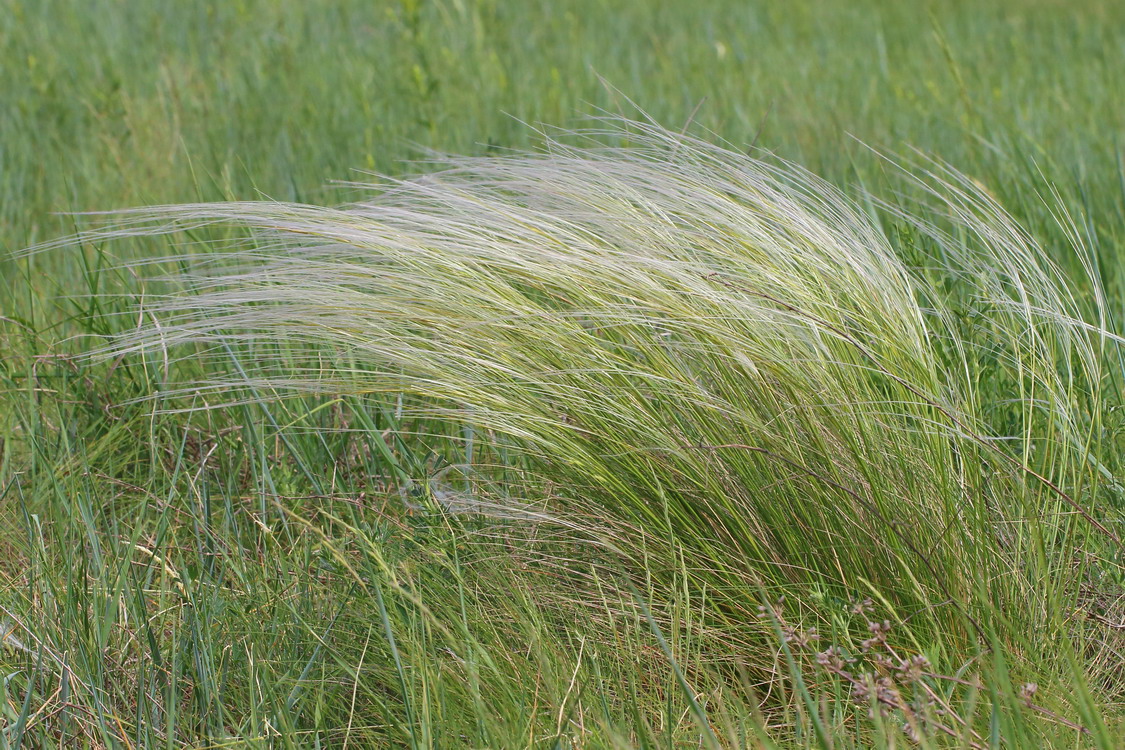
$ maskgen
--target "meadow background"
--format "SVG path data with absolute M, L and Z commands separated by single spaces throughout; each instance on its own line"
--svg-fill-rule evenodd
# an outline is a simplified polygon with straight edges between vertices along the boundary
M 335 205 L 365 193 L 338 182 L 419 171 L 426 150 L 485 156 L 536 145 L 535 125 L 578 126 L 589 113 L 638 115 L 742 148 L 757 146 L 803 165 L 846 191 L 897 200 L 884 162 L 865 147 L 935 154 L 984 186 L 1075 279 L 1074 293 L 1088 300 L 1071 242 L 1047 204 L 1073 217 L 1106 296 L 1104 324 L 1119 334 L 1125 300 L 1124 5 L 1107 0 L 710 2 L 282 1 L 0 0 L 0 595 L 5 633 L 0 698 L 4 746 L 191 747 L 491 747 L 904 746 L 904 733 L 847 695 L 850 688 L 765 636 L 732 645 L 707 616 L 709 594 L 666 558 L 664 585 L 633 569 L 621 584 L 601 554 L 514 524 L 450 517 L 403 501 L 441 467 L 425 425 L 396 422 L 396 401 L 304 399 L 197 413 L 160 413 L 144 398 L 162 386 L 160 368 L 74 359 L 101 337 L 136 324 L 126 312 L 149 284 L 118 261 L 168 250 L 166 239 L 76 246 L 25 256 L 19 250 L 75 233 L 83 212 L 171 202 L 270 199 Z M 1046 566 L 1073 572 L 1076 594 L 1044 602 L 1063 624 L 1013 646 L 1002 617 L 945 695 L 967 728 L 928 740 L 935 746 L 1120 746 L 1121 570 L 1117 547 L 1082 536 L 1074 556 Z M 1116 482 L 1122 407 L 1114 401 L 1099 415 L 1098 464 Z M 786 616 L 818 621 L 837 592 L 800 602 Z M 1117 523 L 1114 495 L 1080 495 L 1106 524 Z M 1066 636 L 1091 606 L 1107 624 L 1094 634 Z M 762 657 L 745 671 L 726 662 L 734 652 Z M 177 375 L 206 378 L 205 365 L 185 362 Z M 1026 682 L 1043 683 L 1029 710 Z

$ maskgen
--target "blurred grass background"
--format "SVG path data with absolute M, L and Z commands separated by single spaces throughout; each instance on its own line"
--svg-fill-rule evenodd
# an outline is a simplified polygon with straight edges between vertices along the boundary
M 86 2 L 3 0 L 1 32 L 3 243 L 16 248 L 70 229 L 51 212 L 115 208 L 146 203 L 266 195 L 282 200 L 329 199 L 328 180 L 351 178 L 359 170 L 400 173 L 419 146 L 464 154 L 530 145 L 535 135 L 524 123 L 564 125 L 594 111 L 631 112 L 626 96 L 669 128 L 693 120 L 736 146 L 756 142 L 842 183 L 872 166 L 846 134 L 883 149 L 913 145 L 957 164 L 1007 198 L 1019 193 L 1011 175 L 1033 158 L 1052 174 L 1082 185 L 1100 210 L 1120 204 L 1119 136 L 1125 115 L 1119 105 L 1125 10 L 1114 2 L 840 2 L 750 3 L 592 2 L 275 2 L 247 0 L 162 4 L 108 0 Z

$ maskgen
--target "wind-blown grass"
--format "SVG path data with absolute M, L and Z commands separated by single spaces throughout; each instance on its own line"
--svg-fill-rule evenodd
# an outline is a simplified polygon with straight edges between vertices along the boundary
M 1097 329 L 1125 333 L 1125 214 L 1119 81 L 1125 61 L 1125 4 L 1112 0 L 902 3 L 889 0 L 605 2 L 290 0 L 0 0 L 0 656 L 0 747 L 700 747 L 905 747 L 904 728 L 928 737 L 922 748 L 1120 746 L 1123 550 L 1022 466 L 1041 474 L 1119 537 L 1125 453 L 1121 350 Z M 245 230 L 220 228 L 21 256 L 18 251 L 87 226 L 74 212 L 174 203 L 268 198 L 325 205 L 366 198 L 365 187 L 325 187 L 355 167 L 401 175 L 421 147 L 474 156 L 528 148 L 538 137 L 524 122 L 567 123 L 576 111 L 633 112 L 607 80 L 661 122 L 768 148 L 845 190 L 907 270 L 937 368 L 955 394 L 926 390 L 968 426 L 937 412 L 915 426 L 940 447 L 910 454 L 916 466 L 944 450 L 950 461 L 918 478 L 832 476 L 924 542 L 933 571 L 872 515 L 829 538 L 846 553 L 839 565 L 821 546 L 802 567 L 763 566 L 712 533 L 694 549 L 675 540 L 689 535 L 658 494 L 656 523 L 606 513 L 617 493 L 588 491 L 572 469 L 559 485 L 542 481 L 556 466 L 531 462 L 512 438 L 467 427 L 465 412 L 430 420 L 434 399 L 393 392 L 338 396 L 333 391 L 395 387 L 371 361 L 335 344 L 278 341 L 268 330 L 172 349 L 99 362 L 73 355 L 139 323 L 124 308 L 158 302 L 152 272 L 121 260 L 175 252 L 212 277 L 280 258 L 259 234 L 260 257 L 208 265 L 207 247 Z M 724 474 L 737 504 L 783 496 L 777 518 L 800 514 L 802 480 L 816 503 L 857 500 L 781 460 L 798 452 L 795 438 L 777 455 L 695 451 L 714 466 L 760 460 L 761 499 Z M 973 176 L 968 182 L 918 159 L 947 183 L 934 197 L 860 144 L 912 144 Z M 972 226 L 1012 236 L 987 196 L 993 195 L 1039 244 L 1011 237 L 1048 279 L 1020 303 L 1031 273 L 1006 241 L 982 240 L 951 212 L 967 208 Z M 911 527 L 915 505 L 977 508 L 948 531 Z M 871 528 L 882 564 L 885 594 L 852 566 Z M 917 609 L 941 579 L 963 600 Z M 777 525 L 773 545 L 800 551 L 799 526 Z M 884 451 L 909 452 L 886 435 L 869 424 L 866 434 Z M 246 402 L 231 409 L 198 409 L 227 399 Z M 949 235 L 935 243 L 916 223 Z M 922 479 L 952 476 L 939 491 Z M 928 491 L 894 492 L 906 480 Z M 311 387 L 325 393 L 276 399 Z
M 1099 444 L 1107 349 L 1117 342 L 1104 328 L 1101 294 L 1077 301 L 1043 251 L 973 182 L 937 165 L 902 180 L 922 202 L 862 207 L 794 164 L 752 157 L 645 124 L 610 132 L 629 141 L 626 147 L 598 146 L 599 132 L 578 148 L 552 140 L 544 152 L 446 161 L 432 175 L 389 183 L 367 202 L 336 208 L 266 202 L 172 206 L 132 212 L 89 240 L 170 233 L 228 223 L 250 231 L 221 253 L 183 255 L 185 292 L 145 301 L 151 326 L 117 341 L 115 355 L 146 351 L 228 363 L 234 347 L 257 360 L 224 379 L 195 383 L 186 392 L 229 391 L 234 401 L 306 393 L 404 395 L 399 417 L 426 425 L 436 451 L 457 443 L 459 479 L 428 488 L 431 500 L 446 508 L 560 524 L 593 555 L 671 597 L 678 585 L 709 593 L 708 639 L 699 662 L 722 673 L 732 661 L 765 682 L 773 675 L 771 628 L 756 616 L 764 598 L 786 593 L 805 623 L 836 633 L 839 603 L 873 596 L 899 626 L 900 650 L 923 655 L 938 673 L 956 675 L 989 650 L 1006 658 L 1070 714 L 1101 722 L 1061 687 L 1070 680 L 1096 685 L 1100 701 L 1120 695 L 1120 676 L 1077 646 L 1086 626 L 1074 621 L 1089 555 L 1120 540 L 1107 498 L 1120 491 Z M 1041 638 L 1062 641 L 1056 657 L 1023 663 L 1018 655 Z M 992 686 L 997 712 L 1015 688 Z M 1082 259 L 1081 235 L 1060 218 Z

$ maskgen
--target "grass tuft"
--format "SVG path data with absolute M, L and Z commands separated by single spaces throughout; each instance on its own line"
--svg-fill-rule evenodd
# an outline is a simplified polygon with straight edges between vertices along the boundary
M 1114 698 L 1125 688 L 1114 665 L 1080 652 L 1089 627 L 1071 616 L 1088 593 L 1082 561 L 1120 544 L 1117 512 L 1099 497 L 1121 491 L 1099 440 L 1118 339 L 1105 328 L 1109 313 L 1078 230 L 1058 216 L 1092 296 L 1079 300 L 1042 248 L 974 180 L 925 160 L 903 171 L 900 203 L 862 206 L 793 163 L 754 157 L 646 123 L 606 120 L 604 129 L 564 134 L 539 152 L 441 161 L 429 175 L 388 182 L 367 201 L 337 208 L 270 202 L 178 205 L 115 214 L 111 226 L 82 235 L 88 244 L 165 234 L 202 239 L 212 247 L 160 259 L 181 266 L 169 293 L 144 299 L 141 327 L 122 335 L 104 353 L 156 363 L 170 409 L 224 401 L 263 409 L 273 430 L 284 435 L 269 403 L 287 397 L 330 396 L 394 404 L 395 439 L 424 447 L 444 468 L 398 465 L 396 481 L 413 509 L 553 530 L 597 570 L 618 572 L 657 600 L 675 601 L 681 591 L 708 593 L 691 666 L 680 667 L 653 614 L 640 605 L 683 691 L 691 674 L 734 686 L 736 673 L 767 686 L 788 670 L 795 691 L 769 692 L 753 711 L 794 712 L 823 747 L 842 731 L 864 733 L 823 701 L 842 689 L 871 699 L 868 725 L 880 743 L 894 743 L 893 712 L 909 736 L 983 746 L 990 731 L 1031 738 L 1053 730 L 1108 742 L 1089 693 L 1066 687 L 1076 680 Z M 763 592 L 796 601 L 801 621 L 848 643 L 875 632 L 890 670 L 913 664 L 914 693 L 943 706 L 941 720 L 909 705 L 888 674 L 806 667 L 783 637 L 784 666 L 777 666 L 780 618 L 764 624 L 755 615 Z M 411 747 L 427 745 L 427 706 L 414 704 L 408 658 L 377 582 L 378 613 L 393 659 Z M 870 597 L 880 601 L 885 620 L 844 617 L 845 603 Z M 597 591 L 588 575 L 568 574 L 565 599 L 593 599 Z M 1063 642 L 1057 654 L 1020 659 L 1033 640 Z M 207 378 L 181 387 L 175 373 L 202 364 Z M 682 698 L 701 721 L 707 704 L 688 692 Z M 1017 686 L 1035 683 L 1039 705 Z M 634 610 L 621 594 L 609 610 Z M 703 723 L 700 736 L 711 743 L 720 736 Z

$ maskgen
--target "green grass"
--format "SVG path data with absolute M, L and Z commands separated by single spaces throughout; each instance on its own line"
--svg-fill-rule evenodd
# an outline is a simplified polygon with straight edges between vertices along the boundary
M 8 747 L 907 747 L 905 724 L 928 747 L 1116 747 L 1124 733 L 1122 668 L 1122 414 L 1125 199 L 1118 75 L 1125 61 L 1125 8 L 1111 2 L 709 2 L 185 2 L 0 0 L 0 620 L 0 745 Z M 397 246 L 368 217 L 264 208 L 197 210 L 179 217 L 232 220 L 156 236 L 141 229 L 27 256 L 18 251 L 91 226 L 68 212 L 199 201 L 272 199 L 330 205 L 373 194 L 340 181 L 432 170 L 427 149 L 492 158 L 463 177 L 473 210 L 449 192 L 379 199 L 415 212 L 396 229 L 413 244 Z M 768 191 L 714 189 L 741 158 L 657 133 L 599 136 L 626 151 L 568 166 L 494 158 L 541 142 L 530 122 L 573 127 L 600 110 L 635 117 L 638 106 L 666 127 L 791 159 L 841 189 L 855 204 L 788 170 Z M 263 285 L 257 260 L 233 279 L 224 248 L 248 249 L 246 223 L 298 249 L 349 229 L 351 247 L 299 254 Z M 959 187 L 902 174 L 864 146 L 933 154 L 969 177 Z M 98 360 L 80 356 L 115 334 L 152 338 L 153 322 L 187 345 Z M 156 277 L 195 270 L 221 276 L 212 298 L 178 297 L 183 283 Z M 256 389 L 192 391 L 190 383 L 247 382 Z M 448 233 L 455 223 L 482 255 L 469 258 Z M 262 333 L 191 344 L 212 330 Z M 560 240 L 555 255 L 535 237 Z

